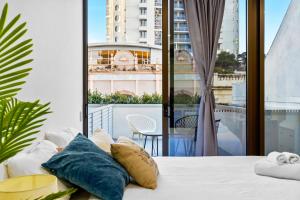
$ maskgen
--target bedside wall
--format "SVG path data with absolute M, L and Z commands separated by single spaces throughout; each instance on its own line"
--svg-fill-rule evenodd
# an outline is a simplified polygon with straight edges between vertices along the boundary
M 9 20 L 18 13 L 22 13 L 22 20 L 28 23 L 28 32 L 27 37 L 33 38 L 34 48 L 33 56 L 34 60 L 32 66 L 33 70 L 27 79 L 27 83 L 23 88 L 18 97 L 21 100 L 31 100 L 40 99 L 44 102 L 51 102 L 51 109 L 53 113 L 49 115 L 43 130 L 59 130 L 66 127 L 72 127 L 82 130 L 82 124 L 81 116 L 82 110 L 82 74 L 83 68 L 82 37 L 82 0 L 28 0 L 24 1 L 16 0 L 0 1 L 1 10 L 5 2 L 9 2 Z

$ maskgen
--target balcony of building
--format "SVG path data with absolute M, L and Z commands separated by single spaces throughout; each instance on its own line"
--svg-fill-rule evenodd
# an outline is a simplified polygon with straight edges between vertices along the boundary
M 184 10 L 184 4 L 180 3 L 176 3 L 175 1 L 174 5 L 174 9 L 177 10 Z
M 175 17 L 174 15 L 174 20 L 177 21 L 186 21 L 186 16 L 184 15 L 176 15 Z
M 108 105 L 90 105 L 88 117 L 89 119 L 89 136 L 92 136 L 93 132 L 98 128 L 103 129 L 111 135 L 115 139 L 121 136 L 125 136 L 131 138 L 141 145 L 146 147 L 146 150 L 154 155 L 162 156 L 162 137 L 160 136 L 153 141 L 151 137 L 146 138 L 143 134 L 139 135 L 132 132 L 132 130 L 128 124 L 127 116 L 134 115 L 148 116 L 156 121 L 156 133 L 161 136 L 162 132 L 162 104 L 110 104 Z M 245 122 L 246 114 L 245 108 L 234 106 L 227 106 L 217 105 L 215 113 L 217 119 L 220 119 L 221 121 L 218 127 L 218 135 L 219 155 L 227 156 L 232 155 L 238 156 L 245 154 L 246 134 L 246 120 Z M 175 135 L 180 132 L 187 135 L 194 134 L 194 130 L 177 127 L 173 132 L 169 134 L 169 154 L 179 156 L 192 156 L 194 151 L 190 149 L 190 144 L 186 143 L 186 138 L 178 137 Z M 196 115 L 196 109 L 197 105 L 189 105 L 177 104 L 175 107 L 174 119 L 178 120 L 188 115 Z
M 190 43 L 190 41 L 191 43 L 190 38 L 174 38 L 174 42 L 179 43 Z
M 174 27 L 174 31 L 177 32 L 185 32 L 183 33 L 189 32 L 189 30 L 187 26 L 183 26 L 181 27 Z
M 155 4 L 154 2 L 155 7 L 157 7 L 161 8 L 162 6 L 162 0 L 155 0 Z
M 147 1 L 141 0 L 139 3 L 139 7 L 142 8 L 147 8 Z

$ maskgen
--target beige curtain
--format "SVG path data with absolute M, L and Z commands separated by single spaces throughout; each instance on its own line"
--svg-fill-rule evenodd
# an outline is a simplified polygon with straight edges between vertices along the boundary
M 192 44 L 193 54 L 197 69 L 200 76 L 201 96 L 198 112 L 199 112 L 198 121 L 197 138 L 195 148 L 195 156 L 216 156 L 218 147 L 215 123 L 214 108 L 215 108 L 214 97 L 212 90 L 212 80 L 216 59 L 218 44 L 223 17 L 225 4 L 225 0 L 185 0 L 185 5 L 189 28 L 190 36 Z

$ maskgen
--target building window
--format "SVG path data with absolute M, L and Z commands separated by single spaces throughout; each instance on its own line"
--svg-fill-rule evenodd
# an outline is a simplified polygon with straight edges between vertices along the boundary
M 119 5 L 116 5 L 115 7 L 115 11 L 118 11 L 119 9 Z
M 115 17 L 115 21 L 119 21 L 119 16 L 117 14 Z
M 142 15 L 146 15 L 147 13 L 147 8 L 140 8 L 140 14 Z
M 147 26 L 147 20 L 145 19 L 141 19 L 140 22 L 140 26 Z
M 146 3 L 148 1 L 146 0 L 140 0 L 140 3 Z
M 147 32 L 145 31 L 140 31 L 140 38 L 146 38 L 147 36 Z
M 119 26 L 115 26 L 115 32 L 119 32 Z
M 118 42 L 118 37 L 115 37 L 115 42 Z

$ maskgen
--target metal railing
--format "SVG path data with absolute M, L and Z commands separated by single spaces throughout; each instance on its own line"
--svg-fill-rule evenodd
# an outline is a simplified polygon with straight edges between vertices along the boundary
M 182 4 L 176 4 L 175 2 L 174 7 L 176 9 L 184 9 L 184 5 Z
M 92 135 L 96 129 L 102 129 L 104 130 L 111 135 L 112 135 L 113 131 L 113 109 L 112 105 L 104 105 L 106 106 L 94 107 L 89 107 L 88 122 L 88 135 L 91 136 L 93 136 Z
M 190 43 L 190 39 L 188 38 L 174 38 L 174 42 L 183 42 Z
M 188 31 L 188 27 L 175 27 L 174 30 L 177 31 Z
M 175 16 L 174 19 L 177 20 L 186 20 L 186 18 L 183 14 L 182 16 Z

